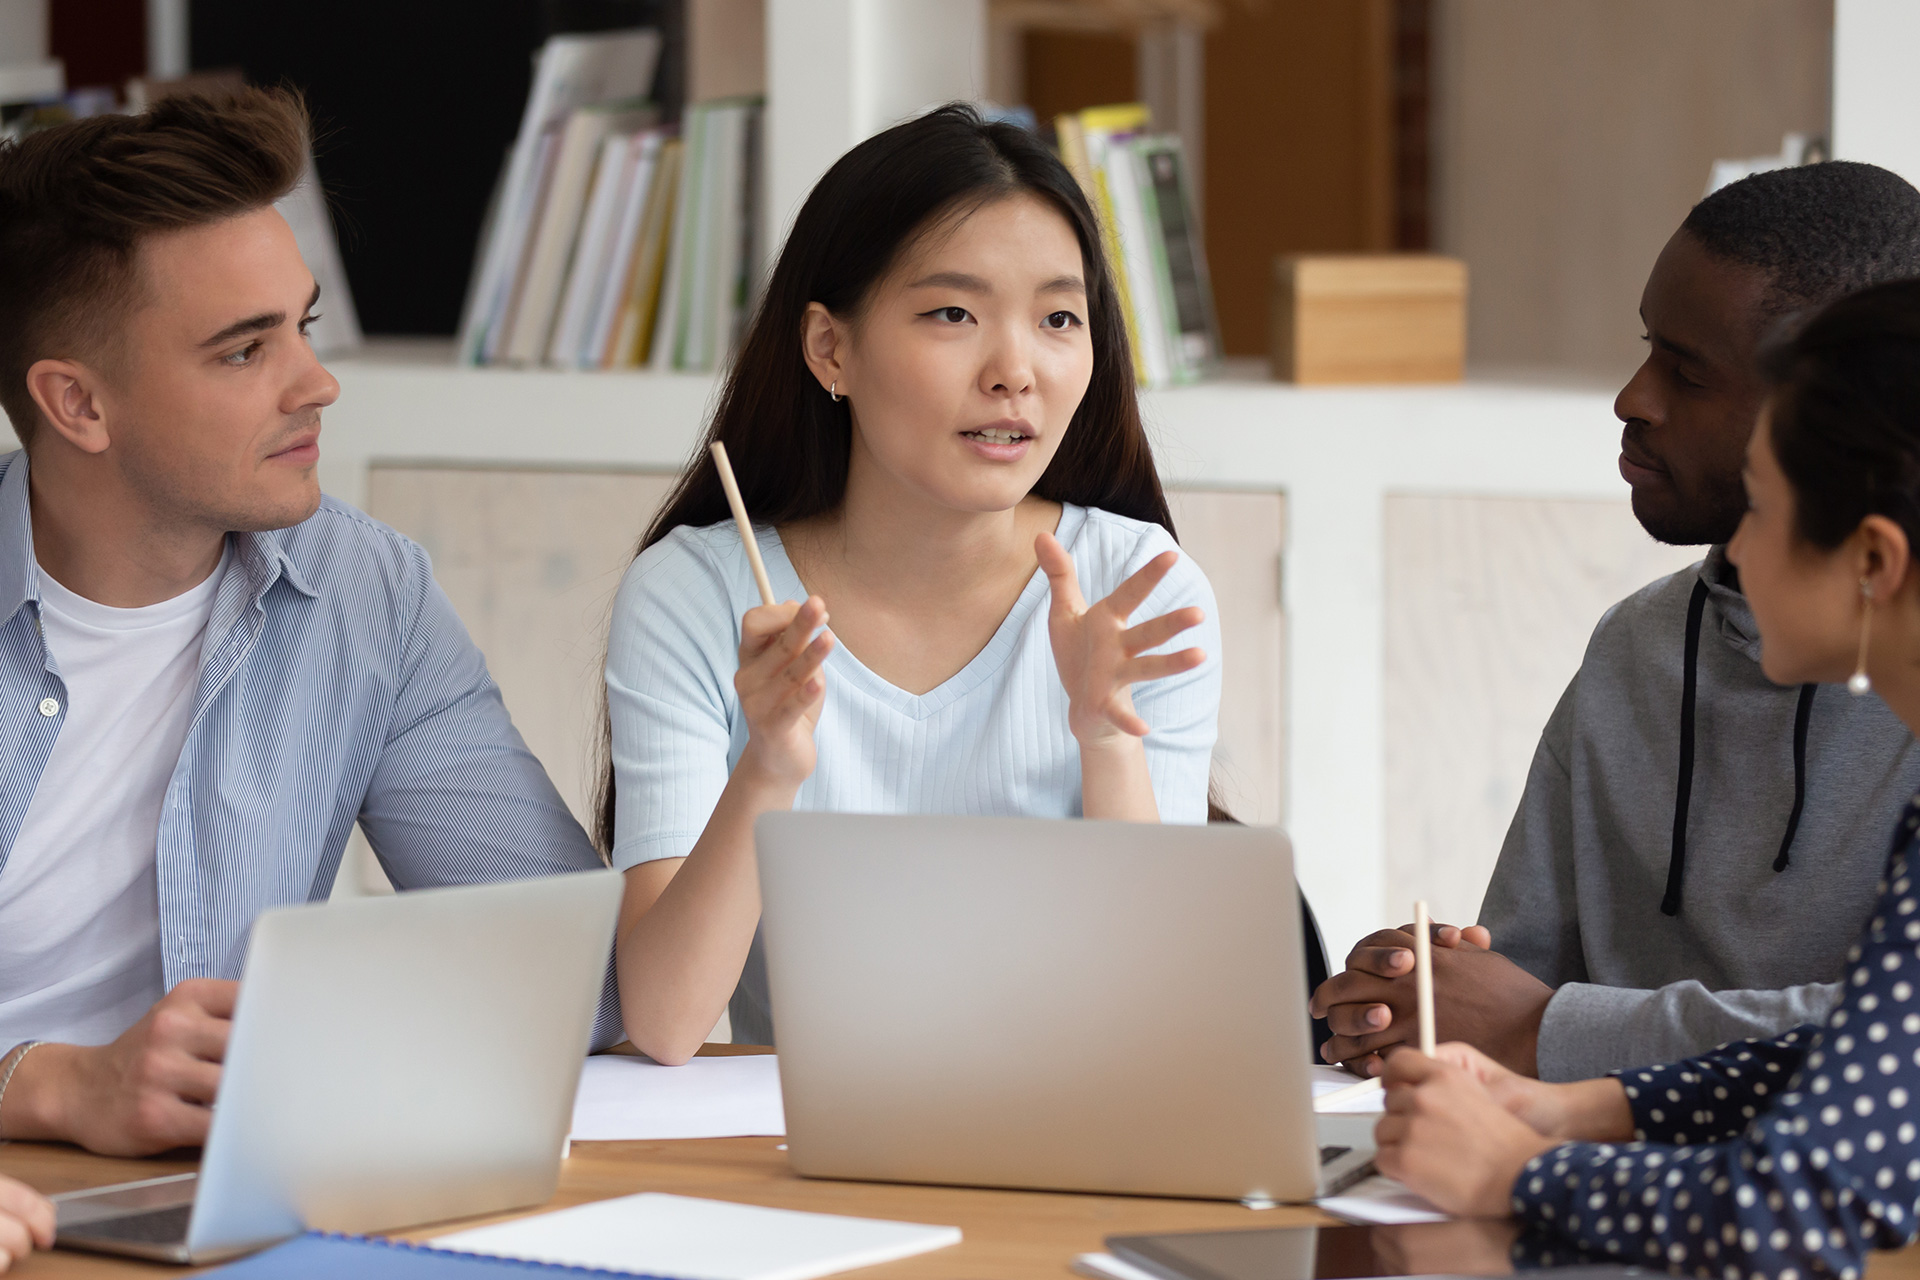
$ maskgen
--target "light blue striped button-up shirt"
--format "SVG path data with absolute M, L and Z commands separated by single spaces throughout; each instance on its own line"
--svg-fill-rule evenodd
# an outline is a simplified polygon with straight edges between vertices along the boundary
M 602 860 L 513 726 L 482 656 L 434 579 L 421 547 L 345 504 L 325 498 L 315 516 L 282 531 L 230 534 L 234 562 L 217 589 L 202 647 L 202 667 L 191 726 L 166 791 L 157 836 L 157 881 L 165 984 L 195 977 L 239 978 L 252 921 L 264 908 L 327 898 L 355 820 L 400 890 L 537 876 L 600 867 Z M 66 716 L 66 687 L 42 636 L 24 453 L 0 456 L 0 893 L 5 893 L 5 863 Z M 621 1038 L 611 967 L 595 1035 L 596 1046 Z M 47 698 L 60 708 L 49 717 L 40 708 Z

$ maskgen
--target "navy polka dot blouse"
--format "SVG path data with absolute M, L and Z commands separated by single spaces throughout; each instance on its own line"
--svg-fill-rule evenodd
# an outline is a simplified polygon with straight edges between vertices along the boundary
M 1822 1027 L 1804 1027 L 1771 1040 L 1736 1042 L 1684 1063 L 1619 1073 L 1633 1114 L 1636 1141 L 1618 1144 L 1569 1143 L 1529 1162 L 1514 1186 L 1514 1212 L 1532 1228 L 1560 1237 L 1591 1253 L 1724 1280 L 1799 1280 L 1820 1275 L 1858 1280 L 1868 1250 L 1897 1248 L 1913 1241 L 1920 1207 L 1920 1001 L 1920 900 L 1910 868 L 1920 850 L 1919 795 L 1903 814 L 1873 917 L 1862 940 L 1852 949 L 1842 998 Z

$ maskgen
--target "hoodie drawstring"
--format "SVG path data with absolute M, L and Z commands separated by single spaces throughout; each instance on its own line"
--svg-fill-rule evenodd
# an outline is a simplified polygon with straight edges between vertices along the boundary
M 1709 590 L 1705 580 L 1697 580 L 1690 599 L 1686 623 L 1678 773 L 1670 861 L 1666 888 L 1660 911 L 1669 916 L 1676 916 L 1680 908 L 1686 846 L 1686 832 L 1694 763 L 1698 652 L 1703 613 Z
M 1790 863 L 1789 853 L 1804 808 L 1806 773 L 1806 744 L 1809 720 L 1816 687 L 1812 682 L 1801 685 L 1795 716 L 1793 747 L 1794 777 L 1794 800 L 1779 852 L 1773 864 L 1774 872 L 1784 871 Z
M 1698 661 L 1700 632 L 1709 589 L 1705 580 L 1697 580 L 1691 594 L 1686 623 L 1678 772 L 1669 871 L 1660 911 L 1669 916 L 1677 915 L 1681 904 L 1686 848 L 1686 833 L 1694 767 Z M 1794 800 L 1773 870 L 1780 873 L 1790 865 L 1790 851 L 1804 808 L 1806 780 L 1806 740 L 1816 684 L 1802 684 L 1797 701 L 1793 738 Z

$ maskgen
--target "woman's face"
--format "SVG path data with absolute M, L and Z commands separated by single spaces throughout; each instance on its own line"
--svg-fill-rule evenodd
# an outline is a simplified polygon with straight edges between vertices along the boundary
M 1090 383 L 1093 365 L 1084 262 L 1073 228 L 1050 204 L 1030 195 L 1017 195 L 978 208 L 957 222 L 934 228 L 875 289 L 852 324 L 832 318 L 817 304 L 809 310 L 806 338 L 810 363 L 823 382 L 835 381 L 852 408 L 854 468 L 871 467 L 915 498 L 956 510 L 979 512 L 1009 510 L 1029 493 L 1055 454 Z
M 1762 669 L 1776 685 L 1845 681 L 1854 668 L 1863 617 L 1856 550 L 1849 543 L 1828 552 L 1805 543 L 1797 534 L 1794 495 L 1771 445 L 1771 404 L 1762 411 L 1748 447 L 1743 473 L 1749 506 L 1728 549 L 1728 558 L 1739 569 L 1741 586 L 1751 606 L 1762 637 Z

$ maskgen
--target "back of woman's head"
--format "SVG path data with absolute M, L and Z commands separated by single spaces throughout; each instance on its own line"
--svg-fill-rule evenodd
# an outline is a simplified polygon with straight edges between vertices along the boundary
M 1833 302 L 1767 355 L 1766 368 L 1774 389 L 1770 422 L 1772 449 L 1794 493 L 1797 533 L 1809 544 L 1828 551 L 1841 545 L 1870 514 L 1895 520 L 1913 546 L 1920 549 L 1920 280 L 1902 280 L 1872 287 Z
M 802 352 L 803 323 L 809 303 L 819 303 L 836 317 L 856 322 L 871 293 L 925 236 L 992 202 L 1023 194 L 1044 201 L 1073 228 L 1084 260 L 1093 366 L 1091 381 L 1056 455 L 1032 491 L 1044 498 L 1098 507 L 1172 528 L 1134 398 L 1133 367 L 1115 286 L 1101 247 L 1097 222 L 1076 180 L 1039 138 L 1019 126 L 985 121 L 965 104 L 949 104 L 877 135 L 851 149 L 818 181 L 795 220 L 721 395 L 707 438 L 727 444 L 747 508 L 757 521 L 780 524 L 834 510 L 845 493 L 852 431 L 849 403 L 833 399 L 808 368 Z M 725 519 L 729 510 L 703 446 L 641 543 L 644 549 L 679 525 L 701 526 Z

